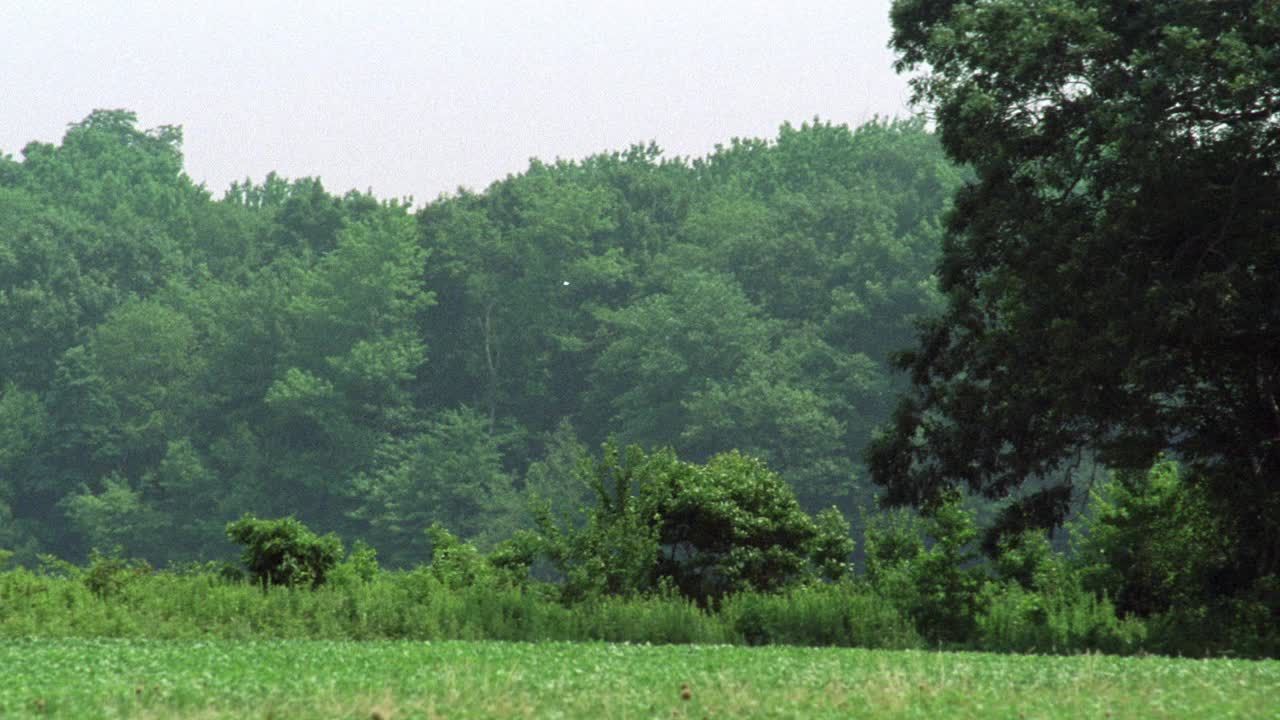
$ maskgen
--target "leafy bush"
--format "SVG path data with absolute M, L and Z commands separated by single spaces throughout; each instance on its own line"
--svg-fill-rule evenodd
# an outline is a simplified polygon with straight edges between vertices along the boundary
M 1199 655 L 1228 653 L 1249 656 L 1275 655 L 1280 646 L 1280 585 L 1272 575 L 1257 576 L 1255 568 L 1240 569 L 1238 559 L 1249 554 L 1236 545 L 1198 476 L 1187 474 L 1177 462 L 1160 458 L 1147 472 L 1116 472 L 1092 490 L 1088 510 L 1073 527 L 1074 558 L 1084 589 L 1113 598 L 1118 612 L 1146 618 L 1149 649 L 1174 654 Z
M 259 519 L 251 515 L 246 515 L 239 520 L 228 524 L 225 530 L 229 539 L 244 547 L 242 558 L 255 580 L 264 587 L 276 585 L 286 586 L 305 585 L 317 587 L 325 583 L 327 573 L 337 564 L 343 552 L 342 542 L 332 533 L 319 537 L 299 521 L 291 517 L 274 520 Z
M 964 510 L 955 496 L 932 506 L 924 517 L 916 518 L 904 512 L 872 518 L 865 530 L 867 578 L 876 590 L 913 618 L 921 634 L 933 642 L 962 643 L 972 637 L 983 571 L 976 563 L 978 556 L 975 548 L 978 532 L 971 512 Z
M 898 569 L 916 559 L 925 549 L 924 530 L 918 517 L 909 510 L 898 509 L 863 517 L 864 537 L 865 576 L 868 582 L 878 587 L 891 581 L 891 577 Z
M 117 548 L 116 552 L 105 556 L 95 549 L 91 552 L 88 569 L 83 573 L 82 579 L 86 587 L 95 595 L 103 599 L 120 593 L 133 578 L 153 572 L 151 566 L 143 560 L 127 560 L 121 557 L 121 549 Z
M 1146 615 L 1209 605 L 1223 590 L 1218 575 L 1229 566 L 1230 548 L 1229 534 L 1222 531 L 1203 492 L 1185 477 L 1177 463 L 1161 459 L 1148 472 L 1118 472 L 1092 491 L 1088 511 L 1074 529 L 1076 555 L 1085 588 L 1113 597 L 1120 612 Z
M 775 594 L 745 593 L 726 598 L 720 609 L 721 618 L 734 632 L 734 641 L 752 645 L 777 644 L 905 649 L 922 647 L 923 643 L 910 619 L 868 587 L 842 582 L 801 587 Z
M 119 592 L 96 596 L 84 581 L 86 569 L 50 561 L 42 572 L 20 568 L 0 572 L 0 638 L 59 637 L 213 638 L 246 639 L 280 638 L 557 641 L 830 645 L 876 648 L 918 648 L 934 644 L 916 629 L 916 619 L 878 589 L 861 581 L 816 582 L 773 593 L 739 593 L 722 598 L 715 610 L 702 606 L 672 589 L 631 597 L 596 597 L 565 607 L 553 586 L 480 583 L 446 587 L 428 565 L 407 571 L 378 571 L 370 581 L 337 586 L 334 578 L 321 587 L 271 585 L 263 587 L 223 578 L 213 564 L 205 572 L 165 570 L 131 576 Z M 965 644 L 971 649 L 1026 652 L 1157 652 L 1186 655 L 1275 656 L 1280 650 L 1274 623 L 1261 610 L 1276 586 L 1259 587 L 1254 602 L 1217 607 L 1206 613 L 1120 619 L 1110 603 L 1050 573 L 1041 573 L 1031 589 L 1012 582 L 988 582 L 977 596 L 976 633 Z
M 821 514 L 818 523 L 801 509 L 790 486 L 758 460 L 732 452 L 714 456 L 704 466 L 679 461 L 670 449 L 647 454 L 633 445 L 622 452 L 609 442 L 599 462 L 584 460 L 579 470 L 598 501 L 582 529 L 559 529 L 546 508 L 538 517 L 546 554 L 563 577 L 566 601 L 602 595 L 633 595 L 672 586 L 686 597 L 705 603 L 727 595 L 750 590 L 773 592 L 822 575 L 832 580 L 845 574 L 853 547 L 844 518 L 834 509 Z
M 975 619 L 977 630 L 974 646 L 990 651 L 1044 653 L 1080 653 L 1084 652 L 1131 653 L 1143 648 L 1148 634 L 1146 625 L 1137 618 L 1120 618 L 1111 602 L 1077 586 L 1056 591 L 1027 589 L 1013 583 L 989 583 L 984 588 L 980 601 L 980 610 Z
M 978 601 L 976 645 L 985 649 L 1022 652 L 1055 653 L 1097 652 L 1128 653 L 1145 647 L 1147 626 L 1137 618 L 1122 618 L 1106 595 L 1100 595 L 1083 588 L 1079 571 L 1064 557 L 1053 552 L 1043 531 L 1025 531 L 1021 534 L 1002 538 L 1000 554 L 992 561 L 998 580 L 985 584 Z
M 657 470 L 654 466 L 674 461 L 669 452 L 647 456 L 636 447 L 628 447 L 623 458 L 611 442 L 604 447 L 603 457 L 596 463 L 584 454 L 579 460 L 577 474 L 595 496 L 596 506 L 588 512 L 585 525 L 580 528 L 559 526 L 547 505 L 535 509 L 537 524 L 542 537 L 542 551 L 560 576 L 563 601 L 570 602 L 605 596 L 630 596 L 649 591 L 656 586 L 655 564 L 659 553 L 659 534 L 651 518 L 644 518 L 633 489 Z
M 822 529 L 801 508 L 791 488 L 759 460 L 731 452 L 712 457 L 704 466 L 677 462 L 672 455 L 670 464 L 652 476 L 638 489 L 643 518 L 654 518 L 661 550 L 657 569 L 659 577 L 668 577 L 685 596 L 698 599 L 712 598 L 749 590 L 773 592 L 813 577 L 823 568 L 839 574 L 853 548 L 841 518 L 826 516 Z
M 721 616 L 712 613 L 674 592 L 668 591 L 641 597 L 606 597 L 594 599 L 575 606 L 567 612 L 574 638 L 616 642 L 637 642 L 671 644 L 686 643 L 725 643 L 733 641 L 733 634 L 725 625 Z
M 1177 605 L 1164 612 L 1154 614 L 1145 620 L 1150 629 L 1149 647 L 1153 651 L 1171 655 L 1204 656 L 1280 657 L 1280 583 L 1274 575 L 1260 577 L 1249 591 L 1230 597 L 1217 598 L 1195 605 L 1187 604 Z
M 372 582 L 380 570 L 376 550 L 362 540 L 356 540 L 346 559 L 335 566 L 325 579 L 329 584 L 348 587 Z
M 482 553 L 472 544 L 461 540 L 438 523 L 434 523 L 425 531 L 430 540 L 431 548 L 431 562 L 427 570 L 447 589 L 455 590 L 479 584 L 491 585 L 493 580 L 491 567 Z

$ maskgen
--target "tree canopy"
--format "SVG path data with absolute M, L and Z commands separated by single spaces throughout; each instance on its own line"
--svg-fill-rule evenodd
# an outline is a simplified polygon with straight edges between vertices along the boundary
M 900 384 L 887 370 L 888 351 L 910 337 L 912 320 L 937 310 L 934 275 L 943 209 L 960 176 L 921 121 L 873 121 L 853 129 L 820 121 L 782 128 L 775 139 L 734 139 L 702 159 L 668 158 L 652 143 L 575 160 L 539 162 L 480 191 L 461 190 L 416 208 L 356 192 L 333 194 L 317 178 L 244 180 L 216 199 L 183 173 L 180 128 L 141 129 L 129 110 L 101 110 L 70 126 L 60 144 L 31 143 L 17 160 L 0 155 L 0 528 L 0 544 L 31 564 L 41 552 L 83 558 L 94 546 L 161 563 L 221 557 L 233 551 L 222 528 L 246 513 L 285 518 L 377 543 L 385 560 L 400 566 L 424 559 L 435 522 L 485 549 L 535 520 L 528 509 L 534 498 L 584 506 L 591 498 L 573 474 L 577 452 L 608 440 L 670 448 L 694 464 L 735 449 L 766 461 L 809 512 L 835 504 L 847 511 L 872 501 L 856 460 Z M 584 522 L 583 507 L 555 507 L 556 517 Z

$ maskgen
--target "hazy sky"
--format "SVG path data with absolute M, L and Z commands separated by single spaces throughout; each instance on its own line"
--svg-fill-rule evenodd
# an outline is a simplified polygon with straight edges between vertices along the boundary
M 81 120 L 94 108 L 132 108 L 143 126 L 183 125 L 187 171 L 219 196 L 232 180 L 276 171 L 287 177 L 319 175 L 331 191 L 372 188 L 381 197 L 413 195 L 420 203 L 461 185 L 476 189 L 527 166 L 528 158 L 575 158 L 654 139 L 669 155 L 701 155 L 733 137 L 773 137 L 779 125 L 815 117 L 856 125 L 874 116 L 908 115 L 906 82 L 891 70 L 887 16 L 890 0 L 780 1 L 652 0 L 629 2 L 490 0 L 355 2 L 221 2 L 5 0 L 0 32 L 0 151 L 16 156 L 29 140 L 57 142 L 69 123 Z

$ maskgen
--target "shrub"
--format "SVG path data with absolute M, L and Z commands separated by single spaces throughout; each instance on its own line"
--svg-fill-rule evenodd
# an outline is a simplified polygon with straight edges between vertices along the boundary
M 573 602 L 605 596 L 631 596 L 650 591 L 656 584 L 655 565 L 659 551 L 658 533 L 651 520 L 643 517 L 633 494 L 635 486 L 652 472 L 650 465 L 669 460 L 668 454 L 647 456 L 635 447 L 627 448 L 624 459 L 613 444 L 606 444 L 601 461 L 593 462 L 587 455 L 580 458 L 577 473 L 594 494 L 597 505 L 589 511 L 583 528 L 560 527 L 552 516 L 550 506 L 535 508 L 536 520 L 542 539 L 542 552 L 560 576 L 563 602 Z
M 926 515 L 918 519 L 904 512 L 872 518 L 865 531 L 867 578 L 879 592 L 912 617 L 922 635 L 932 642 L 964 643 L 974 635 L 974 622 L 983 575 L 982 569 L 976 565 L 978 555 L 974 547 L 979 534 L 971 512 L 963 510 L 957 497 L 951 497 L 930 508 Z
M 584 461 L 581 471 L 598 500 L 583 529 L 560 531 L 545 510 L 539 520 L 548 557 L 564 577 L 567 601 L 598 595 L 625 595 L 649 592 L 668 585 L 704 605 L 728 594 L 750 591 L 772 592 L 821 576 L 833 579 L 845 574 L 853 547 L 844 518 L 835 509 L 821 513 L 818 523 L 801 509 L 791 488 L 760 461 L 732 452 L 714 456 L 704 465 L 680 462 L 670 449 L 647 454 L 632 445 L 623 454 L 610 442 L 599 462 Z
M 864 517 L 864 537 L 865 577 L 872 585 L 879 587 L 891 581 L 890 576 L 896 574 L 899 569 L 918 558 L 925 550 L 924 530 L 918 517 L 908 510 L 898 509 Z
M 255 580 L 264 587 L 275 585 L 289 586 L 298 585 L 320 586 L 324 583 L 328 572 L 335 566 L 344 551 L 341 542 L 332 532 L 319 537 L 293 517 L 271 520 L 259 519 L 251 515 L 246 515 L 239 520 L 228 524 L 225 531 L 230 540 L 244 547 L 242 558 Z
M 431 548 L 431 561 L 428 572 L 446 588 L 456 590 L 479 584 L 491 585 L 493 581 L 492 569 L 481 552 L 472 544 L 461 540 L 438 523 L 434 523 L 425 531 L 430 540 Z
M 1027 531 L 1000 540 L 1000 554 L 992 561 L 998 580 L 985 584 L 979 600 L 979 610 L 975 620 L 977 627 L 977 647 L 999 651 L 1067 653 L 1086 652 L 1128 653 L 1140 649 L 1146 641 L 1148 627 L 1138 619 L 1120 617 L 1115 606 L 1106 596 L 1089 591 L 1082 586 L 1080 573 L 1065 558 L 1053 552 L 1044 531 Z
M 658 577 L 668 577 L 685 596 L 701 600 L 749 590 L 772 592 L 813 576 L 811 562 L 819 536 L 817 524 L 800 507 L 791 488 L 759 460 L 732 452 L 714 456 L 703 466 L 674 461 L 647 479 L 638 492 L 644 518 L 654 518 L 661 548 L 658 567 Z
M 1076 554 L 1085 588 L 1112 596 L 1121 611 L 1145 616 L 1175 610 L 1206 606 L 1220 593 L 1231 591 L 1218 575 L 1229 566 L 1231 547 L 1227 534 L 1219 525 L 1202 490 L 1184 477 L 1177 463 L 1161 460 L 1146 472 L 1117 472 L 1091 493 L 1088 511 L 1074 529 Z
M 380 570 L 376 550 L 362 540 L 356 540 L 346 559 L 335 566 L 327 576 L 327 580 L 330 584 L 348 587 L 372 582 Z
M 1056 590 L 1030 590 L 1013 583 L 989 583 L 984 588 L 980 602 L 981 609 L 976 618 L 977 631 L 976 646 L 985 650 L 1009 652 L 1060 653 L 1100 652 L 1109 653 L 1131 653 L 1143 648 L 1148 634 L 1146 624 L 1135 618 L 1120 618 L 1111 602 L 1077 586 Z
M 119 594 L 133 578 L 153 572 L 151 566 L 143 560 L 127 560 L 121 557 L 122 549 L 118 548 L 110 555 L 103 555 L 96 548 L 91 552 L 88 569 L 83 573 L 82 579 L 86 587 L 96 596 L 103 599 Z
M 837 646 L 894 649 L 918 648 L 923 644 L 911 620 L 867 587 L 848 582 L 841 582 L 800 587 L 776 594 L 745 593 L 728 597 L 723 602 L 719 615 L 734 632 L 735 641 L 751 645 L 780 644 L 811 646 Z

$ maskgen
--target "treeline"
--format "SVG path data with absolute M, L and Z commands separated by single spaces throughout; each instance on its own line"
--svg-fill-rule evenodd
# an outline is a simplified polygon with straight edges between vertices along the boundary
M 900 511 L 871 517 L 858 541 L 866 550 L 865 568 L 858 572 L 846 562 L 853 540 L 836 512 L 807 516 L 783 481 L 757 461 L 730 452 L 702 465 L 680 461 L 669 451 L 654 453 L 608 446 L 602 456 L 578 470 L 595 495 L 582 524 L 565 526 L 543 511 L 536 532 L 521 532 L 486 553 L 433 524 L 430 561 L 397 570 L 381 568 L 376 549 L 358 540 L 348 552 L 335 534 L 318 535 L 297 520 L 244 517 L 227 525 L 226 535 L 242 548 L 241 562 L 180 563 L 158 571 L 145 561 L 95 553 L 84 567 L 43 555 L 37 568 L 0 571 L 0 637 L 59 637 L 581 640 L 638 642 L 831 645 L 873 648 L 942 648 L 1045 653 L 1159 653 L 1199 656 L 1275 657 L 1280 651 L 1280 636 L 1264 597 L 1205 600 L 1200 582 L 1227 543 L 1206 538 L 1208 509 L 1188 502 L 1178 466 L 1167 461 L 1142 477 L 1120 476 L 1099 484 L 1091 511 L 1071 530 L 1073 554 L 1056 553 L 1040 533 L 1025 533 L 986 560 L 979 554 L 974 514 L 953 499 L 920 515 Z
M 653 146 L 530 167 L 479 192 L 460 190 L 415 210 L 409 201 L 328 192 L 318 179 L 244 181 L 218 199 L 184 175 L 179 128 L 140 129 L 130 111 L 98 111 L 70 127 L 60 144 L 28 144 L 20 160 L 0 158 L 0 542 L 29 565 L 43 552 L 80 560 L 94 547 L 161 564 L 228 557 L 224 526 L 247 512 L 299 519 L 378 546 L 385 564 L 406 568 L 428 554 L 427 528 L 438 522 L 484 549 L 535 523 L 534 506 L 571 516 L 592 499 L 573 471 L 584 450 L 613 437 L 701 462 L 731 448 L 768 462 L 811 512 L 834 504 L 847 513 L 873 502 L 857 460 L 876 426 L 887 418 L 899 385 L 886 366 L 889 353 L 912 343 L 914 319 L 940 308 L 933 272 L 941 239 L 940 217 L 962 177 L 919 121 L 875 121 L 854 129 L 820 122 L 782 129 L 773 140 L 737 140 L 702 159 L 666 158 Z

